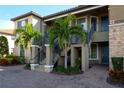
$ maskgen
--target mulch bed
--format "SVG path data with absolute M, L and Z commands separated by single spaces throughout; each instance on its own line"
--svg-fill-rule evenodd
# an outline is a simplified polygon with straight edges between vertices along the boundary
M 63 75 L 77 75 L 85 73 L 83 71 L 75 73 L 63 73 L 65 72 L 61 73 L 63 72 L 57 72 L 53 71 L 50 73 L 54 74 Z
M 106 80 L 107 82 L 108 83 L 115 86 L 122 88 L 124 88 L 124 82 L 121 82 L 113 80 L 110 76 L 106 78 L 108 79 Z

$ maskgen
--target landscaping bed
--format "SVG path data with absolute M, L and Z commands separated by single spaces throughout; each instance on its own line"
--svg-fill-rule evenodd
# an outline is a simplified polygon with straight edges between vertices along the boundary
M 82 74 L 84 72 L 82 71 L 81 70 L 81 59 L 79 58 L 78 57 L 75 61 L 75 63 L 73 67 L 69 66 L 66 68 L 62 65 L 57 65 L 59 66 L 54 67 L 52 73 L 64 75 L 71 75 Z
M 25 62 L 25 61 L 24 57 L 16 56 L 12 55 L 8 55 L 5 57 L 1 57 L 0 60 L 0 66 L 8 66 L 13 65 L 24 64 Z
M 54 70 L 50 73 L 52 73 L 64 75 L 71 75 L 82 74 L 84 72 L 79 69 L 75 67 L 69 67 L 66 69 L 65 70 L 64 66 L 58 66 L 52 69 Z
M 111 84 L 115 85 L 119 87 L 124 87 L 124 77 L 123 64 L 124 58 L 122 57 L 112 57 L 112 61 L 113 69 L 109 71 L 109 77 L 107 78 L 107 82 Z
M 110 84 L 120 87 L 124 87 L 124 71 L 116 71 L 113 70 L 109 71 L 109 77 L 107 78 L 107 82 Z

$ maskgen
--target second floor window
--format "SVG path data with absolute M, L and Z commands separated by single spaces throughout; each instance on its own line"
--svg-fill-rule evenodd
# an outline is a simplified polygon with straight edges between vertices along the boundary
M 95 30 L 93 31 L 98 31 L 98 20 L 96 16 L 91 16 L 90 19 L 90 29 Z
M 21 27 L 25 25 L 26 22 L 27 24 L 28 20 L 29 19 L 25 19 L 25 20 L 18 21 L 17 23 L 17 27 Z
M 101 19 L 101 31 L 104 32 L 109 31 L 109 21 L 108 16 L 102 16 Z
M 77 19 L 77 24 L 80 24 L 82 28 L 82 30 L 87 31 L 87 27 L 86 18 L 84 17 L 82 18 Z

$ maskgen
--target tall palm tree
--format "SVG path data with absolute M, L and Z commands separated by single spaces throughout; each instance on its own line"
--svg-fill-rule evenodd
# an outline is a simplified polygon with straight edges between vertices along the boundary
M 32 24 L 28 23 L 26 23 L 25 26 L 17 28 L 15 31 L 15 33 L 17 36 L 15 43 L 17 45 L 19 45 L 26 49 L 29 48 L 32 54 L 31 48 L 32 40 L 34 40 L 38 42 L 40 38 L 41 34 L 40 31 L 37 30 L 33 28 Z
M 54 45 L 54 41 L 57 40 L 60 48 L 63 49 L 64 49 L 65 57 L 65 61 L 64 59 L 65 63 L 64 61 L 65 68 L 67 68 L 67 48 L 70 44 L 70 40 L 73 35 L 76 35 L 80 37 L 82 41 L 83 44 L 85 44 L 86 38 L 86 34 L 83 30 L 82 32 L 82 27 L 79 25 L 72 26 L 70 25 L 72 21 L 73 21 L 77 18 L 73 15 L 69 14 L 67 17 L 63 18 L 56 19 L 53 23 L 49 28 L 48 32 L 49 42 L 50 46 L 53 47 Z

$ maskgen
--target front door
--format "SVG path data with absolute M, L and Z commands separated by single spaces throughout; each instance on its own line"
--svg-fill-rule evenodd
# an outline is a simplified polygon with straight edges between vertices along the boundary
M 101 54 L 102 64 L 109 64 L 109 49 L 108 44 L 106 45 L 107 44 L 103 45 L 102 44 L 101 50 Z

